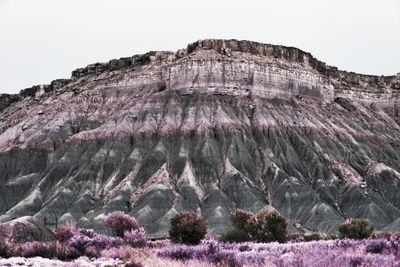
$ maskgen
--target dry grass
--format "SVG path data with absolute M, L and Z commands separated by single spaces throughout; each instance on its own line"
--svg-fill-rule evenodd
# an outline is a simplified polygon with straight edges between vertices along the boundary
M 219 266 L 224 267 L 229 265 L 223 264 L 214 264 L 205 262 L 201 262 L 197 260 L 191 260 L 183 262 L 181 261 L 164 259 L 157 256 L 157 248 L 151 248 L 147 247 L 143 248 L 133 248 L 129 246 L 123 246 L 113 251 L 104 251 L 101 256 L 107 257 L 111 257 L 117 253 L 124 262 L 129 263 L 139 263 L 145 267 L 149 266 L 150 267 L 158 266 L 169 267 L 195 267 L 206 266 L 204 267 Z

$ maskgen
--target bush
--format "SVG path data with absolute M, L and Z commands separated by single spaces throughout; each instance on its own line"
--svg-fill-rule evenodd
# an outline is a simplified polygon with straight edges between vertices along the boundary
M 244 231 L 235 227 L 235 228 L 221 235 L 221 241 L 224 242 L 235 242 L 237 243 L 250 241 L 249 234 L 248 234 Z
M 255 217 L 253 213 L 241 210 L 237 210 L 237 211 L 231 214 L 230 218 L 233 225 L 237 228 L 243 231 L 249 235 L 251 239 L 260 242 L 270 242 L 277 241 L 282 243 L 286 241 L 287 237 L 287 224 L 286 219 L 282 216 L 276 211 L 269 211 L 263 208 Z
M 304 237 L 303 237 L 305 241 L 317 241 L 322 239 L 323 238 L 319 235 L 321 234 L 316 233 L 313 233 L 308 235 L 304 235 Z
M 82 234 L 78 233 L 71 238 L 68 243 L 71 248 L 75 248 L 81 255 L 85 255 L 86 248 L 91 244 L 91 242 L 90 238 Z
M 90 229 L 80 228 L 79 230 L 79 234 L 80 233 L 90 238 L 93 238 L 95 234 L 93 230 L 94 229 Z
M 181 212 L 173 217 L 171 220 L 171 224 L 169 232 L 170 238 L 173 242 L 177 243 L 192 244 L 198 244 L 204 237 L 207 231 L 206 226 L 202 218 L 195 213 Z
M 383 232 L 380 232 L 376 233 L 375 237 L 378 239 L 385 238 L 383 239 L 389 240 L 392 234 L 391 233 L 382 231 Z
M 146 233 L 144 229 L 142 228 L 140 228 L 136 230 L 126 231 L 124 234 L 124 241 L 133 247 L 141 247 L 145 246 L 147 242 Z
M 369 242 L 367 244 L 365 249 L 367 253 L 371 253 L 380 254 L 383 250 L 385 247 L 385 241 L 381 239 L 377 240 L 372 240 Z
M 50 243 L 42 242 L 29 242 L 24 244 L 23 244 L 21 253 L 23 257 L 36 257 L 49 258 L 53 258 L 57 257 L 57 247 L 55 242 L 48 242 Z
M 287 237 L 287 224 L 286 219 L 282 216 L 276 211 L 270 211 L 263 209 L 258 213 L 256 217 L 258 226 L 258 230 L 256 238 L 258 242 L 270 242 L 277 241 L 281 243 L 285 242 Z
M 55 236 L 58 241 L 63 242 L 68 240 L 72 237 L 73 237 L 75 233 L 77 233 L 75 222 L 66 222 L 65 224 L 60 226 L 56 229 L 54 231 Z
M 296 234 L 291 234 L 287 236 L 287 242 L 292 243 L 294 243 L 305 242 L 304 235 L 305 234 L 294 233 Z
M 70 248 L 67 244 L 58 243 L 60 244 L 57 247 L 57 257 L 58 259 L 63 261 L 76 259 L 77 258 L 81 256 L 74 248 Z
M 122 237 L 124 237 L 124 232 L 126 231 L 137 230 L 139 227 L 138 223 L 135 218 L 132 217 L 120 211 L 115 211 L 117 212 L 113 212 L 108 215 L 105 221 L 107 225 L 115 236 Z
M 340 225 L 339 228 L 340 237 L 343 238 L 360 239 L 364 239 L 370 237 L 374 230 L 374 226 L 373 224 L 369 225 L 367 221 L 368 220 L 350 218 Z
M 13 257 L 12 256 L 12 249 L 7 243 L 1 242 L 0 243 L 0 257 L 5 258 Z
M 251 239 L 255 239 L 257 235 L 258 229 L 258 225 L 255 217 L 253 213 L 239 209 L 230 215 L 230 219 L 232 223 L 233 226 L 243 231 L 249 235 Z
M 238 229 L 245 229 L 247 228 L 250 221 L 254 220 L 254 214 L 246 211 L 239 209 L 232 213 L 231 212 L 230 218 L 232 225 Z

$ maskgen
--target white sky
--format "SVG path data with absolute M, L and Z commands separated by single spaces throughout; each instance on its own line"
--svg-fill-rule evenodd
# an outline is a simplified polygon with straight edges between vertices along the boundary
M 307 0 L 303 1 L 273 0 L 220 1 L 216 0 L 168 0 L 161 1 L 147 0 L 143 1 L 103 0 L 0 0 L 0 93 L 17 93 L 21 89 L 34 85 L 48 83 L 57 78 L 69 78 L 72 70 L 92 63 L 107 61 L 113 58 L 125 57 L 154 50 L 177 50 L 196 40 L 210 38 L 249 40 L 267 43 L 294 46 L 311 53 L 320 60 L 345 70 L 368 74 L 385 75 L 392 75 L 400 72 L 400 0 Z

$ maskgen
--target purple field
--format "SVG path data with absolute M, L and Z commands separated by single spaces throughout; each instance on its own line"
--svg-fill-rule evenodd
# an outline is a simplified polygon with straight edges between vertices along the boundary
M 217 241 L 215 237 L 209 237 L 201 241 L 199 245 L 192 246 L 172 244 L 169 240 L 149 241 L 142 247 L 135 247 L 117 238 L 109 238 L 105 239 L 98 236 L 78 241 L 73 238 L 69 248 L 74 252 L 74 246 L 80 246 L 82 253 L 78 258 L 60 261 L 58 251 L 48 257 L 44 253 L 41 258 L 35 257 L 41 251 L 37 249 L 39 243 L 26 243 L 12 249 L 20 256 L 7 259 L 0 258 L 0 266 L 26 265 L 39 266 L 124 266 L 128 263 L 132 266 L 212 266 L 216 265 L 223 266 L 342 266 L 400 266 L 400 237 L 394 235 L 389 238 L 355 240 L 345 239 L 303 242 L 291 241 L 283 244 L 275 243 L 225 243 Z M 59 242 L 52 242 L 39 244 L 50 249 L 53 245 L 56 250 L 63 250 L 67 249 Z M 54 260 L 49 261 L 46 257 Z
M 278 244 L 280 243 L 256 243 L 250 242 L 235 244 L 237 243 L 222 243 L 212 239 L 203 240 L 201 244 L 196 246 L 177 246 L 159 250 L 157 255 L 166 259 L 172 259 L 184 261 L 194 259 L 206 263 L 216 263 L 223 262 L 229 265 L 239 266 L 243 265 L 268 266 L 400 266 L 399 242 L 400 238 L 393 236 L 390 240 L 384 239 L 376 239 L 354 240 L 347 239 L 339 240 L 318 241 Z

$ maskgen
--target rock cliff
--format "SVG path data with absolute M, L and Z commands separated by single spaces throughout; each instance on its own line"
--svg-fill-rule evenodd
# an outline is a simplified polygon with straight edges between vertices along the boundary
M 112 210 L 122 210 L 136 217 L 150 235 L 161 235 L 167 232 L 170 218 L 181 210 L 200 212 L 205 219 L 210 232 L 221 233 L 229 228 L 229 213 L 239 208 L 256 212 L 262 208 L 276 209 L 290 220 L 290 232 L 307 230 L 336 233 L 338 224 L 348 217 L 366 217 L 380 229 L 395 230 L 400 228 L 400 172 L 400 128 L 399 123 L 400 75 L 382 77 L 345 72 L 317 60 L 310 54 L 295 48 L 232 40 L 201 40 L 175 52 L 153 52 L 91 65 L 73 71 L 71 79 L 54 80 L 50 85 L 36 86 L 23 90 L 17 95 L 0 95 L 0 222 L 27 215 L 46 222 L 75 220 L 79 226 L 92 228 L 101 232 L 106 231 L 103 219 Z

